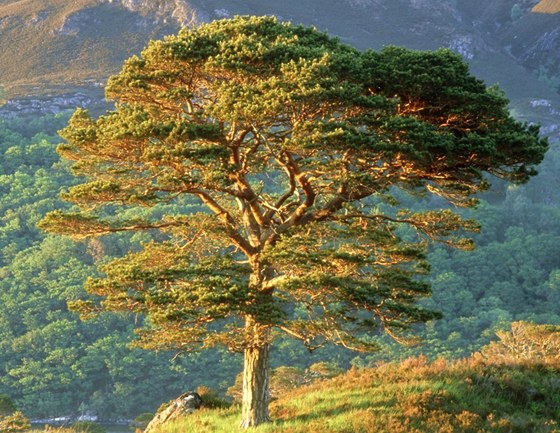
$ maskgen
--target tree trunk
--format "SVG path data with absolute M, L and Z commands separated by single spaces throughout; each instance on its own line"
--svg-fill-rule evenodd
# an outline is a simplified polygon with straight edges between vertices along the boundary
M 243 395 L 242 410 L 242 417 L 240 427 L 246 429 L 270 421 L 268 409 L 269 401 L 269 356 L 270 346 L 268 342 L 262 345 L 248 348 L 244 351 Z
M 241 428 L 247 429 L 270 421 L 268 409 L 269 403 L 269 386 L 270 366 L 269 362 L 270 342 L 270 327 L 260 323 L 259 317 L 248 315 L 245 318 L 243 388 Z M 272 271 L 270 267 L 264 267 L 257 259 L 252 262 L 253 272 L 250 278 L 250 286 L 256 293 L 255 307 L 267 306 L 272 303 L 271 290 L 266 293 L 262 291 L 263 283 Z

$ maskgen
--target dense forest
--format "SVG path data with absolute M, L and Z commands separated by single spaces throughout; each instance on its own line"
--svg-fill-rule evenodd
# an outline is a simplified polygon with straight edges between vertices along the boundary
M 233 384 L 241 366 L 236 354 L 215 350 L 194 354 L 144 351 L 131 346 L 135 328 L 143 318 L 132 316 L 102 315 L 88 321 L 81 321 L 77 314 L 68 310 L 67 301 L 84 297 L 83 281 L 96 273 L 96 264 L 124 254 L 128 247 L 148 240 L 149 235 L 115 235 L 106 238 L 75 243 L 70 240 L 41 232 L 35 225 L 50 210 L 70 206 L 59 199 L 59 193 L 76 181 L 56 153 L 55 148 L 60 139 L 55 132 L 66 124 L 70 113 L 39 117 L 0 120 L 0 181 L 1 195 L 0 262 L 2 276 L 0 294 L 0 355 L 1 359 L 0 394 L 9 395 L 28 416 L 37 418 L 76 413 L 94 413 L 106 418 L 129 418 L 143 412 L 154 411 L 161 403 L 189 389 L 204 386 L 223 392 Z M 492 189 L 481 197 L 481 204 L 471 213 L 482 225 L 482 232 L 475 237 L 477 247 L 474 251 L 461 252 L 434 245 L 429 258 L 432 268 L 429 280 L 433 287 L 433 297 L 422 302 L 443 313 L 443 318 L 418 328 L 416 332 L 422 339 L 422 344 L 412 347 L 397 346 L 388 342 L 381 352 L 366 356 L 328 347 L 309 353 L 301 344 L 281 339 L 275 345 L 274 367 L 285 365 L 306 367 L 325 358 L 341 367 L 372 365 L 379 359 L 398 359 L 422 353 L 431 358 L 454 358 L 465 357 L 493 339 L 497 330 L 506 329 L 512 321 L 522 320 L 560 325 L 560 315 L 557 308 L 560 298 L 560 194 L 557 174 L 560 167 L 560 150 L 553 144 L 539 170 L 539 175 L 525 185 L 513 186 L 494 180 Z M 410 202 L 411 207 L 432 207 L 441 204 Z M 167 212 L 163 205 L 150 212 Z

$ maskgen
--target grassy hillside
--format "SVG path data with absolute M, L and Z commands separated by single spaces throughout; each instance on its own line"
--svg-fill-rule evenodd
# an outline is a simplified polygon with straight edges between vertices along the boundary
M 281 397 L 272 404 L 273 424 L 256 428 L 255 432 L 326 433 L 332 432 L 345 433 L 375 432 L 380 433 L 482 433 L 547 433 L 560 432 L 560 392 L 559 365 L 525 365 L 521 363 L 486 363 L 480 354 L 467 360 L 451 362 L 439 361 L 430 364 L 423 359 L 411 359 L 399 364 L 385 364 L 376 368 L 353 370 L 342 376 L 295 390 Z M 167 425 L 162 433 L 215 432 L 231 433 L 236 430 L 239 409 L 234 407 L 227 410 L 202 410 L 171 425 Z
M 94 0 L 23 0 L 0 2 L 0 83 L 6 88 L 7 96 L 41 93 L 55 89 L 60 85 L 91 84 L 103 80 L 109 75 L 118 71 L 124 59 L 140 51 L 150 39 L 178 30 L 178 24 L 158 22 L 136 13 Z

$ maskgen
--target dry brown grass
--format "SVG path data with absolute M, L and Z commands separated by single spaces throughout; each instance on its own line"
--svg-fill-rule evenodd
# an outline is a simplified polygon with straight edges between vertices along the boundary
M 144 28 L 140 24 L 142 19 L 140 15 L 106 4 L 101 4 L 96 0 L 21 0 L 0 2 L 0 82 L 5 88 L 7 98 L 51 91 L 61 84 L 66 86 L 99 83 L 103 83 L 108 76 L 117 72 L 126 58 L 141 51 L 150 39 L 174 32 L 178 29 L 178 25 L 148 22 Z
M 542 0 L 532 8 L 532 12 L 542 13 L 553 14 L 560 12 L 560 0 Z

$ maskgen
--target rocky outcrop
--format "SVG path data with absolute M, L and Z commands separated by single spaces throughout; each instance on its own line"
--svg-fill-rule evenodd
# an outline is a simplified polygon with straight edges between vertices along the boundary
M 122 7 L 130 11 L 144 16 L 148 16 L 157 21 L 166 22 L 170 19 L 175 19 L 180 26 L 192 27 L 201 21 L 197 11 L 185 0 L 100 0 L 101 3 L 107 3 Z
M 86 9 L 67 16 L 63 21 L 59 28 L 55 29 L 55 32 L 61 35 L 68 36 L 77 36 L 83 28 L 97 24 L 99 24 L 99 20 L 95 16 L 89 9 Z
M 198 409 L 199 409 L 202 404 L 202 400 L 199 394 L 195 392 L 187 392 L 174 400 L 166 407 L 163 410 L 159 411 L 146 428 L 145 433 L 149 433 L 159 426 L 184 415 L 189 414 Z

